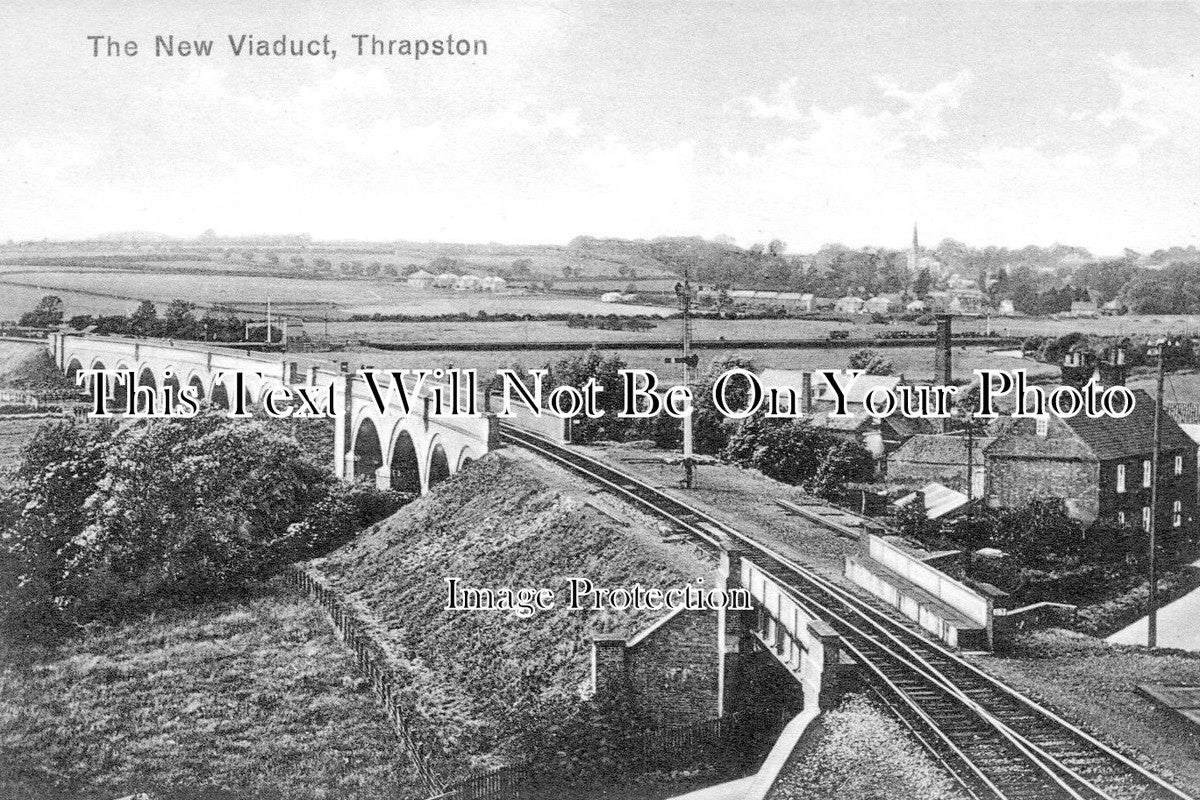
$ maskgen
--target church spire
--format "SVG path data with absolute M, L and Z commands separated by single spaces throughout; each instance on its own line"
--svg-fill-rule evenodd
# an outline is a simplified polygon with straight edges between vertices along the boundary
M 915 253 L 919 250 L 918 235 L 917 224 L 918 223 L 914 222 L 913 230 L 912 247 L 913 252 Z

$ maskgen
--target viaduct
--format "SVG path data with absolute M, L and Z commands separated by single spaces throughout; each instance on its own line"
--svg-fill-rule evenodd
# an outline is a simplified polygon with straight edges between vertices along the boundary
M 348 364 L 313 360 L 309 362 L 198 343 L 55 333 L 49 341 L 56 364 L 72 379 L 82 369 L 110 369 L 134 372 L 135 385 L 157 389 L 190 387 L 200 400 L 229 409 L 234 391 L 234 374 L 242 373 L 245 407 L 260 407 L 270 389 L 308 387 L 313 395 L 332 396 L 334 407 L 334 472 L 344 479 L 373 479 L 377 486 L 421 494 L 496 446 L 498 439 L 497 420 L 491 414 L 450 418 L 430 414 L 431 385 L 423 386 L 414 412 L 406 414 L 395 395 L 381 412 L 363 377 L 349 369 Z M 109 390 L 114 407 L 124 406 L 130 388 L 114 380 Z

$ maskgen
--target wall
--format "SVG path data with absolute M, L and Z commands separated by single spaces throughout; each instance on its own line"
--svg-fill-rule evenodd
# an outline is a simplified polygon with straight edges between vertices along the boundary
M 668 616 L 662 625 L 649 634 L 630 640 L 627 651 L 627 676 L 632 694 L 640 708 L 647 713 L 655 724 L 672 725 L 701 721 L 718 716 L 719 671 L 717 614 L 713 611 L 682 610 Z
M 991 505 L 1009 508 L 1024 507 L 1033 498 L 1050 494 L 1068 499 L 1068 511 L 1075 517 L 1089 524 L 1100 514 L 1099 477 L 1099 466 L 1097 462 L 1077 459 L 1023 458 L 997 457 L 989 454 L 987 458 L 988 474 L 988 500 Z

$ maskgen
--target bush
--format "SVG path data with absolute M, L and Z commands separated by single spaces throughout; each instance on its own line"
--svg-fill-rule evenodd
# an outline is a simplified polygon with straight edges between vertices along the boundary
M 348 483 L 335 481 L 329 485 L 326 495 L 310 508 L 304 519 L 289 526 L 285 540 L 288 561 L 311 558 L 326 554 L 348 541 L 359 531 L 386 518 L 415 498 L 414 494 L 392 490 L 381 490 L 365 482 Z
M 117 616 L 146 601 L 207 599 L 273 573 L 281 565 L 344 541 L 356 528 L 391 512 L 409 498 L 401 494 L 341 484 L 325 469 L 304 458 L 299 443 L 268 422 L 237 420 L 214 412 L 191 419 L 147 420 L 133 425 L 58 423 L 44 426 L 25 451 L 14 483 L 0 498 L 0 514 L 5 530 L 0 558 L 0 617 L 10 629 L 42 628 Z

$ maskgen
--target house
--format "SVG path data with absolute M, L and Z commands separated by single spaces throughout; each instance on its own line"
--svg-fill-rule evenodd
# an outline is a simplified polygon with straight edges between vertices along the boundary
M 428 289 L 434 285 L 435 275 L 424 270 L 419 270 L 407 276 L 406 282 L 409 287 L 421 289 Z
M 910 418 L 895 414 L 877 421 L 863 411 L 862 401 L 871 389 L 877 387 L 892 390 L 902 381 L 901 377 L 862 375 L 845 390 L 849 416 L 836 417 L 831 415 L 836 403 L 836 395 L 823 378 L 803 371 L 768 368 L 758 373 L 758 380 L 764 391 L 779 390 L 781 397 L 780 405 L 782 410 L 794 413 L 798 416 L 804 416 L 814 427 L 832 435 L 859 443 L 878 458 L 882 458 L 917 433 L 928 433 L 934 429 L 928 419 Z M 839 373 L 839 385 L 845 385 L 845 373 Z M 795 403 L 788 402 L 794 393 Z
M 503 278 L 498 276 L 489 276 L 482 279 L 480 283 L 481 291 L 500 292 L 504 290 L 507 285 L 507 281 Z
M 1101 519 L 1148 528 L 1151 515 L 1151 482 L 1154 418 L 1154 403 L 1143 390 L 1133 390 L 1136 400 L 1133 411 L 1124 418 L 1077 416 L 1009 419 L 985 451 L 987 470 L 987 497 L 992 506 L 1021 507 L 1034 497 L 1047 495 L 1062 497 L 1070 514 L 1086 523 Z M 1176 550 L 1194 535 L 1197 495 L 1197 452 L 1195 444 L 1169 414 L 1162 415 L 1157 527 L 1165 546 Z
M 453 288 L 457 283 L 459 276 L 451 273 L 444 273 L 437 275 L 433 282 L 433 286 L 440 288 Z
M 885 314 L 889 313 L 895 303 L 894 299 L 881 295 L 870 298 L 863 303 L 863 309 L 864 313 L 879 314 Z
M 979 315 L 983 313 L 984 301 L 983 293 L 976 288 L 956 288 L 949 291 L 949 304 L 947 309 L 951 314 L 970 315 Z
M 905 307 L 906 311 L 915 312 L 926 312 L 929 308 L 929 304 L 922 300 L 918 299 L 908 302 Z
M 971 496 L 977 498 L 984 497 L 986 485 L 986 467 L 985 448 L 993 442 L 992 437 L 938 434 L 919 434 L 910 437 L 888 456 L 887 474 L 889 482 L 921 484 L 935 482 L 956 491 L 967 492 L 967 475 L 972 475 Z
M 1082 301 L 1072 301 L 1070 310 L 1067 315 L 1074 318 L 1093 318 L 1099 316 L 1099 309 L 1096 303 L 1091 300 L 1086 300 Z
M 835 309 L 838 313 L 853 314 L 857 314 L 862 313 L 863 309 L 864 301 L 861 297 L 855 296 L 846 296 L 839 299 L 835 305 Z
M 874 389 L 879 389 L 879 393 L 895 390 L 902 380 L 901 376 L 887 376 L 863 374 L 851 382 L 848 375 L 848 370 L 834 370 L 836 382 L 843 388 L 849 411 L 862 410 L 862 404 L 867 395 Z M 837 400 L 837 394 L 823 377 L 817 377 L 813 382 L 813 397 L 814 405 L 817 410 L 833 409 Z M 786 372 L 780 369 L 772 372 Z M 764 370 L 764 375 L 769 371 Z
M 1012 300 L 1008 299 L 1004 299 L 1000 301 L 998 308 L 998 314 L 1001 316 L 1011 317 L 1016 315 L 1016 311 Z
M 468 274 L 459 277 L 454 286 L 455 289 L 461 291 L 476 291 L 480 289 L 480 278 L 475 275 Z

